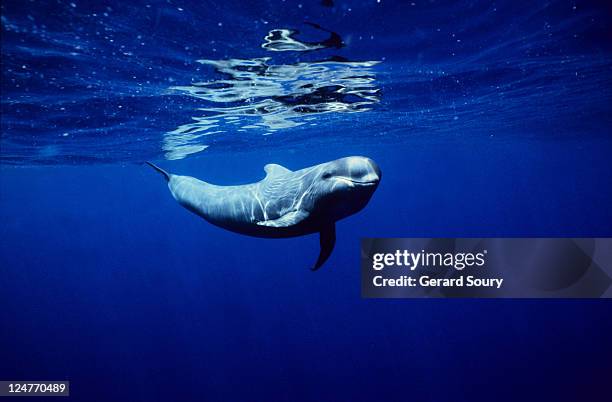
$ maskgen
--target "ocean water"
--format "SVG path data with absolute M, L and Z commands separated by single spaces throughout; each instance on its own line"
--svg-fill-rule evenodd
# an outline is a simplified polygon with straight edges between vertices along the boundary
M 428 400 L 521 399 L 595 400 L 611 361 L 610 303 L 603 301 L 467 300 L 368 300 L 360 298 L 359 243 L 360 237 L 612 236 L 612 8 L 604 1 L 245 1 L 2 1 L 2 80 L 0 156 L 0 380 L 71 380 L 72 401 L 287 401 Z M 350 155 L 365 155 L 377 161 L 384 173 L 380 186 L 364 211 L 337 224 L 337 248 L 321 271 L 308 271 L 319 253 L 317 236 L 270 241 L 241 236 L 214 227 L 175 204 L 160 176 L 142 164 L 149 159 L 169 170 L 219 184 L 237 184 L 261 180 L 265 163 L 277 163 L 296 169 Z

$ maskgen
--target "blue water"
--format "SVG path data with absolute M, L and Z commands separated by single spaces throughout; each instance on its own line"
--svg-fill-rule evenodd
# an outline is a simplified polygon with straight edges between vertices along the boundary
M 71 380 L 72 401 L 455 400 L 591 399 L 603 389 L 599 381 L 611 365 L 610 303 L 600 301 L 364 300 L 360 296 L 358 243 L 361 237 L 480 236 L 612 236 L 612 200 L 612 9 L 603 1 L 454 1 L 208 1 L 90 2 L 86 1 L 2 1 L 2 84 L 0 161 L 0 380 Z M 224 185 L 261 180 L 265 163 L 277 163 L 297 169 L 348 155 L 366 155 L 377 161 L 385 175 L 367 209 L 337 224 L 337 246 L 328 263 L 315 274 L 308 270 L 318 255 L 317 236 L 280 240 L 255 239 L 223 231 L 190 214 L 174 202 L 161 178 L 141 163 L 152 159 L 169 170 Z

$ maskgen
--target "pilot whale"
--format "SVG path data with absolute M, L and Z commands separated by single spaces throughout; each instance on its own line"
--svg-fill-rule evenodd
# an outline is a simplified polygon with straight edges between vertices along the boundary
M 233 232 L 263 238 L 285 238 L 320 233 L 320 254 L 312 270 L 320 268 L 329 257 L 335 245 L 335 222 L 354 214 L 364 208 L 377 188 L 381 178 L 381 170 L 375 162 L 367 157 L 351 156 L 294 171 L 277 164 L 269 164 L 264 167 L 266 175 L 264 179 L 255 183 L 232 186 L 221 186 L 208 183 L 189 176 L 183 176 L 169 173 L 152 163 L 146 162 L 165 177 L 172 195 L 182 206 L 205 219 L 212 224 Z

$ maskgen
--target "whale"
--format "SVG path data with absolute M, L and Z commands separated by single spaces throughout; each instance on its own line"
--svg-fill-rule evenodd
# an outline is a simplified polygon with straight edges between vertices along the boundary
M 331 255 L 336 242 L 336 222 L 360 211 L 366 206 L 380 183 L 382 175 L 380 168 L 372 159 L 361 156 L 350 156 L 294 171 L 277 164 L 264 165 L 265 176 L 261 181 L 249 184 L 226 186 L 212 184 L 193 177 L 170 173 L 151 162 L 145 162 L 166 179 L 170 193 L 179 204 L 214 225 L 239 234 L 263 238 L 286 238 L 319 233 L 320 251 L 312 270 L 318 270 Z

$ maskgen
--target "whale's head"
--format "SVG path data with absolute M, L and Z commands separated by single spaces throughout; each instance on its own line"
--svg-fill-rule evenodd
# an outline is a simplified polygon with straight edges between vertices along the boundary
M 328 219 L 338 220 L 355 213 L 364 208 L 377 188 L 382 176 L 381 170 L 375 162 L 370 158 L 358 156 L 351 156 L 332 161 L 318 166 L 313 179 L 315 183 L 314 189 L 317 195 L 314 201 L 314 210 L 323 211 Z

